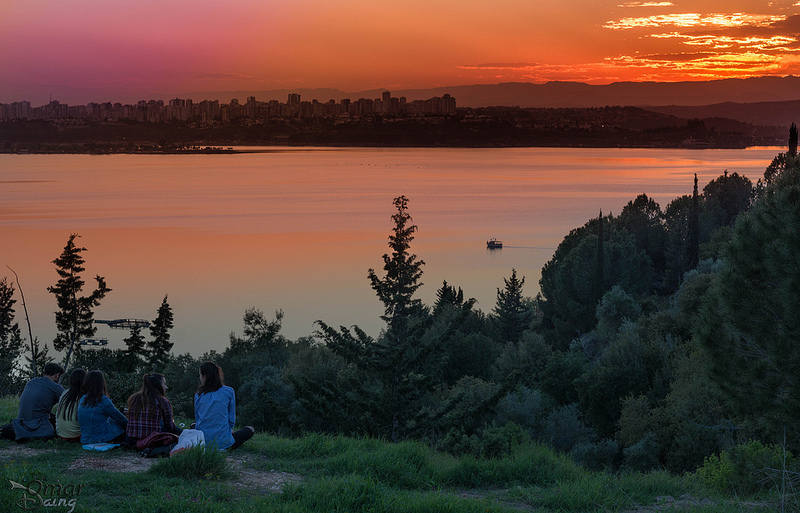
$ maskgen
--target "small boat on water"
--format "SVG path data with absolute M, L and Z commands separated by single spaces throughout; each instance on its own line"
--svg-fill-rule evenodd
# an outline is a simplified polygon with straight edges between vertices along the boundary
M 497 240 L 496 238 L 491 238 L 493 239 L 489 239 L 486 243 L 488 249 L 502 249 L 503 245 L 502 241 Z

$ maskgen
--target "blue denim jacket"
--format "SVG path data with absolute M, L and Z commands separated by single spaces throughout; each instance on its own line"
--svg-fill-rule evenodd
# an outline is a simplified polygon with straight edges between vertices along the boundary
M 108 442 L 112 440 L 124 432 L 127 424 L 127 419 L 113 404 L 111 400 L 107 396 L 103 396 L 102 400 L 94 407 L 86 406 L 84 402 L 86 396 L 83 396 L 78 405 L 78 419 L 81 431 L 81 443 L 86 444 Z
M 235 422 L 235 392 L 230 386 L 223 386 L 218 390 L 200 395 L 195 394 L 194 400 L 196 429 L 201 430 L 204 435 L 206 446 L 215 446 L 219 449 L 226 449 L 234 443 L 232 432 Z

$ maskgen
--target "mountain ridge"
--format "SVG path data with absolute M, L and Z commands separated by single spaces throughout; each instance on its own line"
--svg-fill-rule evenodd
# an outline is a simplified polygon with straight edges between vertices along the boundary
M 276 100 L 285 102 L 289 93 L 300 93 L 303 100 L 339 101 L 343 99 L 378 98 L 385 91 L 389 90 L 394 97 L 406 97 L 409 101 L 426 99 L 447 94 L 456 98 L 458 107 L 469 107 L 512 106 L 527 108 L 593 107 L 616 106 L 702 106 L 727 102 L 740 103 L 750 103 L 800 100 L 800 77 L 790 76 L 783 77 L 732 78 L 698 82 L 617 82 L 601 85 L 578 82 L 554 81 L 538 84 L 526 82 L 509 82 L 494 84 L 480 84 L 412 89 L 373 89 L 351 92 L 330 88 L 308 88 L 263 90 L 259 91 L 192 92 L 190 98 L 216 97 L 224 102 L 236 97 L 241 101 L 251 95 L 260 101 Z

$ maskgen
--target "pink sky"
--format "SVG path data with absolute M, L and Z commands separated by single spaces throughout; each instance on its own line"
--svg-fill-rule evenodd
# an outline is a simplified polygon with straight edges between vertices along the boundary
M 393 90 L 484 83 L 561 80 L 602 83 L 624 80 L 666 81 L 795 74 L 800 73 L 800 1 L 710 1 L 635 2 L 598 0 L 408 0 L 404 2 L 296 0 L 291 2 L 268 0 L 185 0 L 124 2 L 104 0 L 1 0 L 0 5 L 0 103 L 27 100 L 39 106 L 52 97 L 66 104 L 176 97 L 190 93 L 305 88 L 335 88 L 349 92 L 380 88 Z

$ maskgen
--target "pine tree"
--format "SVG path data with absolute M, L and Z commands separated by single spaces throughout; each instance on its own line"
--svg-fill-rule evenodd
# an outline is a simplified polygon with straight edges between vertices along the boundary
M 664 216 L 657 202 L 645 194 L 641 194 L 634 200 L 629 202 L 623 209 L 619 217 L 614 221 L 617 226 L 623 228 L 635 236 L 637 247 L 644 250 L 653 262 L 654 267 L 659 275 L 662 276 L 666 265 L 664 254 L 666 233 L 664 223 Z
M 150 332 L 152 339 L 148 344 L 147 351 L 149 358 L 149 362 L 155 369 L 163 366 L 174 344 L 170 340 L 170 331 L 174 326 L 172 309 L 167 300 L 169 298 L 165 294 L 161 305 L 158 309 L 156 319 L 151 323 Z
M 476 302 L 475 298 L 464 299 L 464 295 L 461 288 L 456 289 L 456 287 L 449 285 L 445 279 L 441 288 L 436 293 L 437 298 L 433 308 L 434 314 L 440 314 L 447 306 L 462 310 L 470 310 Z
M 85 284 L 80 274 L 86 269 L 82 266 L 85 262 L 82 255 L 86 248 L 76 246 L 75 239 L 80 236 L 72 233 L 61 255 L 52 262 L 56 265 L 56 271 L 60 278 L 54 286 L 48 287 L 47 291 L 55 295 L 59 310 L 55 313 L 57 333 L 53 343 L 54 348 L 59 351 L 66 350 L 63 366 L 67 370 L 73 353 L 80 350 L 79 342 L 82 337 L 92 337 L 97 330 L 93 325 L 93 308 L 99 306 L 100 302 L 111 289 L 107 287 L 105 279 L 97 274 L 95 278 L 97 285 L 96 289 L 87 296 L 79 296 Z
M 123 340 L 126 346 L 123 356 L 123 370 L 127 372 L 134 372 L 141 364 L 146 353 L 146 342 L 144 337 L 141 333 L 141 328 L 135 327 L 130 330 L 130 335 Z
M 408 251 L 416 229 L 407 210 L 408 200 L 404 195 L 393 199 L 397 211 L 392 217 L 395 227 L 388 240 L 392 253 L 383 255 L 385 276 L 379 277 L 373 268 L 367 272 L 371 285 L 384 305 L 385 313 L 380 317 L 387 322 L 387 329 L 379 340 L 375 341 L 356 326 L 353 332 L 343 326 L 337 331 L 321 321 L 316 322 L 321 328 L 319 334 L 331 350 L 353 365 L 362 373 L 360 381 L 352 381 L 350 385 L 360 387 L 355 395 L 352 390 L 341 391 L 354 399 L 347 404 L 358 409 L 358 414 L 377 424 L 376 433 L 384 435 L 388 433 L 391 441 L 399 441 L 408 422 L 419 413 L 419 401 L 430 386 L 430 381 L 422 372 L 423 363 L 435 346 L 435 340 L 424 340 L 422 336 L 431 318 L 419 299 L 412 296 L 421 285 L 422 266 L 424 262 Z
M 408 252 L 415 233 L 417 229 L 416 225 L 410 224 L 412 219 L 407 210 L 408 206 L 408 199 L 404 196 L 398 196 L 393 202 L 398 212 L 391 216 L 395 224 L 394 232 L 389 238 L 389 243 L 392 253 L 383 255 L 385 277 L 379 278 L 373 269 L 369 269 L 368 276 L 372 286 L 385 308 L 385 314 L 381 317 L 387 322 L 389 330 L 393 331 L 396 337 L 402 337 L 405 330 L 405 325 L 411 314 L 421 308 L 421 301 L 413 298 L 414 293 L 422 285 L 421 278 L 424 262 Z
M 504 343 L 519 341 L 523 332 L 528 326 L 531 320 L 531 310 L 525 305 L 522 292 L 525 281 L 524 277 L 518 279 L 516 270 L 512 268 L 512 274 L 510 278 L 504 278 L 505 289 L 498 288 L 496 304 L 493 310 L 497 323 L 497 334 L 500 341 Z
M 368 275 L 372 287 L 385 307 L 385 313 L 382 317 L 387 323 L 388 327 L 385 337 L 385 343 L 376 347 L 376 355 L 383 368 L 384 380 L 388 392 L 387 407 L 391 415 L 391 441 L 399 441 L 401 426 L 407 411 L 407 405 L 418 394 L 420 382 L 414 372 L 427 352 L 426 348 L 419 345 L 419 325 L 412 324 L 423 311 L 421 300 L 412 297 L 421 284 L 422 268 L 424 262 L 409 252 L 417 228 L 408 212 L 408 198 L 399 195 L 393 202 L 397 212 L 391 217 L 395 224 L 393 232 L 389 237 L 389 246 L 392 252 L 383 256 L 385 276 L 381 278 L 370 268 Z

